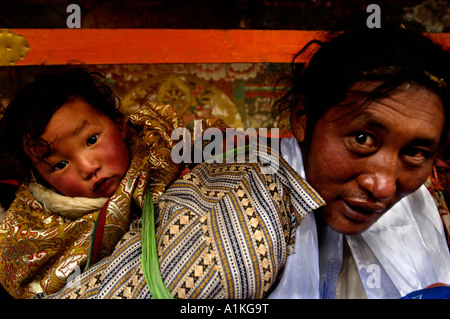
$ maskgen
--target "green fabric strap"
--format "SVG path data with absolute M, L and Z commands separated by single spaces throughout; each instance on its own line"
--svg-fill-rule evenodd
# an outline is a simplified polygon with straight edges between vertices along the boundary
M 144 200 L 142 216 L 142 266 L 145 279 L 150 292 L 153 298 L 158 299 L 173 299 L 172 295 L 162 279 L 157 252 L 156 237 L 153 203 L 151 193 L 147 192 Z M 227 154 L 233 152 L 235 156 L 238 152 L 243 150 L 248 151 L 249 145 L 233 149 L 223 154 L 224 159 Z
M 158 299 L 173 299 L 172 295 L 166 286 L 162 278 L 159 265 L 159 261 L 157 253 L 156 236 L 154 214 L 152 196 L 150 192 L 147 192 L 144 200 L 142 218 L 142 266 L 145 279 L 150 292 L 153 298 Z

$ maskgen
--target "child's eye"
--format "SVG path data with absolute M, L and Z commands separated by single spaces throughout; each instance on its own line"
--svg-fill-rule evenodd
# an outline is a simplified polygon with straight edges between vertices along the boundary
M 68 162 L 66 161 L 61 161 L 59 162 L 53 166 L 53 170 L 56 171 L 64 169 L 67 166 Z
M 92 145 L 96 143 L 98 139 L 98 135 L 97 134 L 90 136 L 87 140 L 87 144 L 90 145 Z

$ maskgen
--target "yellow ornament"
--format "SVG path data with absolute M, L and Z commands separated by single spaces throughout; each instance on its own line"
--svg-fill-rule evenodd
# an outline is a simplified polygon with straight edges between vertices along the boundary
M 0 29 L 0 66 L 9 66 L 13 65 L 18 61 L 24 59 L 28 52 L 29 52 L 30 48 L 25 38 L 19 34 L 15 34 L 12 30 L 4 29 Z

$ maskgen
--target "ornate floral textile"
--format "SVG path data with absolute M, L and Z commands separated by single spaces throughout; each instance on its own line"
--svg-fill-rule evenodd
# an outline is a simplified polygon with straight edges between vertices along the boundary
M 433 166 L 433 170 L 425 184 L 428 190 L 431 194 L 436 204 L 442 220 L 447 241 L 450 251 L 450 214 L 449 209 L 447 205 L 447 201 L 449 200 L 449 181 L 450 167 L 444 163 L 442 161 L 438 160 L 436 165 Z
M 293 250 L 296 228 L 306 214 L 324 204 L 320 196 L 278 155 L 269 154 L 268 159 L 279 161 L 277 169 L 269 171 L 263 163 L 202 163 L 176 181 L 159 199 L 154 206 L 157 219 L 156 235 L 161 273 L 166 286 L 175 298 L 261 298 L 266 296 L 282 271 L 287 257 Z M 55 295 L 39 294 L 37 298 L 151 298 L 142 270 L 141 255 L 141 231 L 140 222 L 138 219 L 117 246 L 111 256 L 104 259 L 79 276 L 74 283 L 67 286 Z
M 102 209 L 88 210 L 80 217 L 70 218 L 47 208 L 52 206 L 38 201 L 30 190 L 28 181 L 23 183 L 0 226 L 0 281 L 4 288 L 15 298 L 29 298 L 40 292 L 51 294 L 60 290 L 66 283 L 67 278 L 79 267 L 83 267 L 97 260 L 88 260 L 96 256 L 100 259 L 109 255 L 128 229 L 135 213 L 139 214 L 142 207 L 144 192 L 149 189 L 155 200 L 162 194 L 167 186 L 178 177 L 184 167 L 171 162 L 171 150 L 173 143 L 170 133 L 176 128 L 184 126 L 172 106 L 166 105 L 147 104 L 128 117 L 127 122 L 129 128 L 130 156 L 131 160 L 129 168 L 119 187 L 106 203 Z M 97 245 L 93 245 L 93 237 L 97 237 Z M 94 246 L 98 251 L 93 252 Z

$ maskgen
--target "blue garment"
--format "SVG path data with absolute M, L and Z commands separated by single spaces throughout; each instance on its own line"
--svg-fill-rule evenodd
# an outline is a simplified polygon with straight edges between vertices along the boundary
M 450 287 L 448 286 L 436 286 L 438 287 L 427 288 L 413 292 L 408 294 L 402 298 L 400 299 L 450 299 Z

